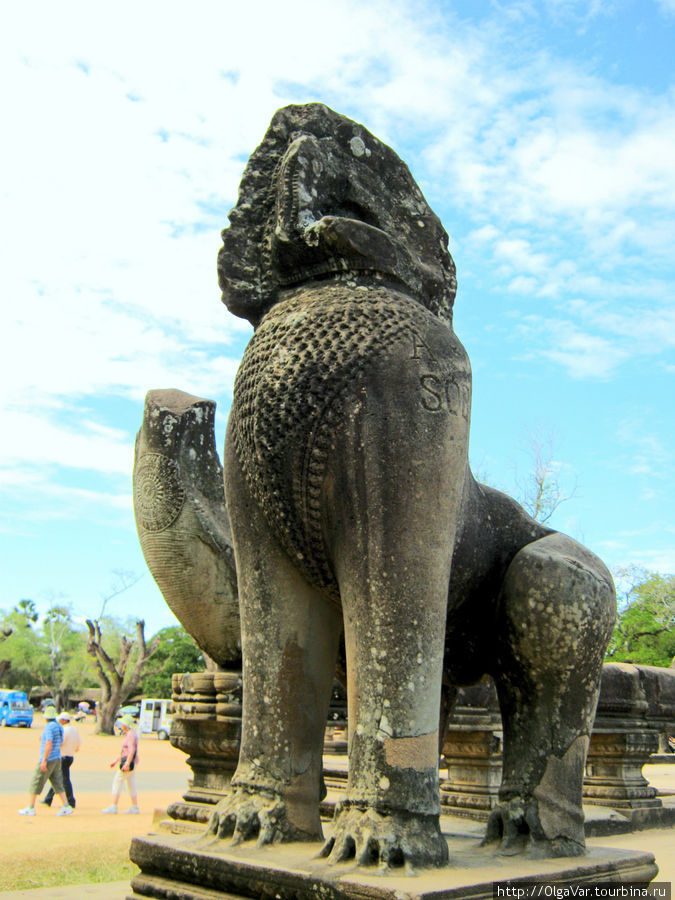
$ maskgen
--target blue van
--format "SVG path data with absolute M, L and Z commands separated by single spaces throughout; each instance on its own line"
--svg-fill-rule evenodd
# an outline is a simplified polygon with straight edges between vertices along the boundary
M 26 693 L 19 691 L 11 691 L 5 690 L 0 692 L 0 726 L 12 726 L 16 725 L 28 727 L 31 727 L 34 713 L 33 708 L 29 702 Z

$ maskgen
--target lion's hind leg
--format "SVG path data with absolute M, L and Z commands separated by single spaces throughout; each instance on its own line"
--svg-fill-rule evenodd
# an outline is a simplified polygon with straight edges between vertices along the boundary
M 596 708 L 602 662 L 615 619 L 616 605 L 613 583 L 607 569 L 594 555 L 564 535 L 553 534 L 524 547 L 515 557 L 507 571 L 501 593 L 498 628 L 498 655 L 493 672 L 497 684 L 504 729 L 504 770 L 499 804 L 489 818 L 486 842 L 499 841 L 501 852 L 508 854 L 524 851 L 533 856 L 573 856 L 585 853 L 584 828 L 581 798 L 585 760 Z

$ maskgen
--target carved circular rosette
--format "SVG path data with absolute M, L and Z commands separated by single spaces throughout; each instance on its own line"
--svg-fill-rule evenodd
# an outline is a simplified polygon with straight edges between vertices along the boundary
M 152 452 L 144 455 L 137 464 L 134 475 L 134 504 L 137 521 L 144 530 L 151 532 L 162 532 L 173 524 L 178 517 L 184 505 L 185 493 L 180 481 L 178 465 L 170 458 L 159 453 Z

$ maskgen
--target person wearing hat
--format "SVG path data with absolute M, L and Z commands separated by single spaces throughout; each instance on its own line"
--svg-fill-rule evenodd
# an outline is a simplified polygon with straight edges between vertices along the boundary
M 48 706 L 43 713 L 46 723 L 41 737 L 40 750 L 40 760 L 34 772 L 29 789 L 29 805 L 19 811 L 19 815 L 34 816 L 36 799 L 48 779 L 61 800 L 62 806 L 55 815 L 60 816 L 73 814 L 73 808 L 69 805 L 64 789 L 60 758 L 61 754 L 60 750 L 63 738 L 63 729 L 56 719 L 57 715 L 54 706 Z
M 129 814 L 139 814 L 137 791 L 134 771 L 138 763 L 138 738 L 133 717 L 127 714 L 120 720 L 123 737 L 120 755 L 110 764 L 111 769 L 117 767 L 113 780 L 112 789 L 113 803 L 101 811 L 106 814 L 117 814 L 119 800 L 123 784 L 126 784 L 132 803 L 131 807 L 125 812 Z
M 76 805 L 70 774 L 70 769 L 74 761 L 74 754 L 79 751 L 81 744 L 81 739 L 76 727 L 71 722 L 70 716 L 65 710 L 57 715 L 57 720 L 63 729 L 63 738 L 61 746 L 61 764 L 62 776 L 66 797 L 71 808 L 75 809 Z M 49 791 L 41 802 L 50 807 L 54 796 L 54 788 L 50 786 Z

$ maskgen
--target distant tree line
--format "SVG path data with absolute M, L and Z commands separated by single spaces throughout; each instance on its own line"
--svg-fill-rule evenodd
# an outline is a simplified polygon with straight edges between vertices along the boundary
M 94 686 L 102 688 L 103 697 L 100 707 L 99 730 L 111 734 L 117 709 L 131 696 L 138 695 L 169 698 L 171 694 L 171 677 L 174 672 L 203 671 L 206 666 L 204 658 L 190 636 L 179 626 L 164 628 L 146 642 L 143 621 L 121 620 L 105 615 L 81 625 L 75 622 L 68 606 L 55 604 L 41 617 L 33 600 L 23 599 L 9 610 L 0 610 L 0 687 L 25 691 L 29 697 L 36 687 L 48 693 L 59 709 L 67 706 L 71 698 Z
M 40 618 L 34 601 L 22 598 L 10 611 L 0 610 L 0 686 L 30 692 L 37 687 L 48 692 L 59 709 L 66 706 L 70 698 L 93 686 L 101 686 L 103 694 L 99 730 L 111 734 L 117 709 L 132 695 L 170 698 L 172 673 L 205 671 L 206 661 L 190 636 L 179 626 L 163 628 L 147 642 L 143 622 L 102 616 L 83 625 L 76 624 L 67 605 L 54 605 Z M 606 660 L 668 667 L 675 664 L 675 577 L 632 567 L 615 573 L 620 592 L 617 624 L 608 648 Z

